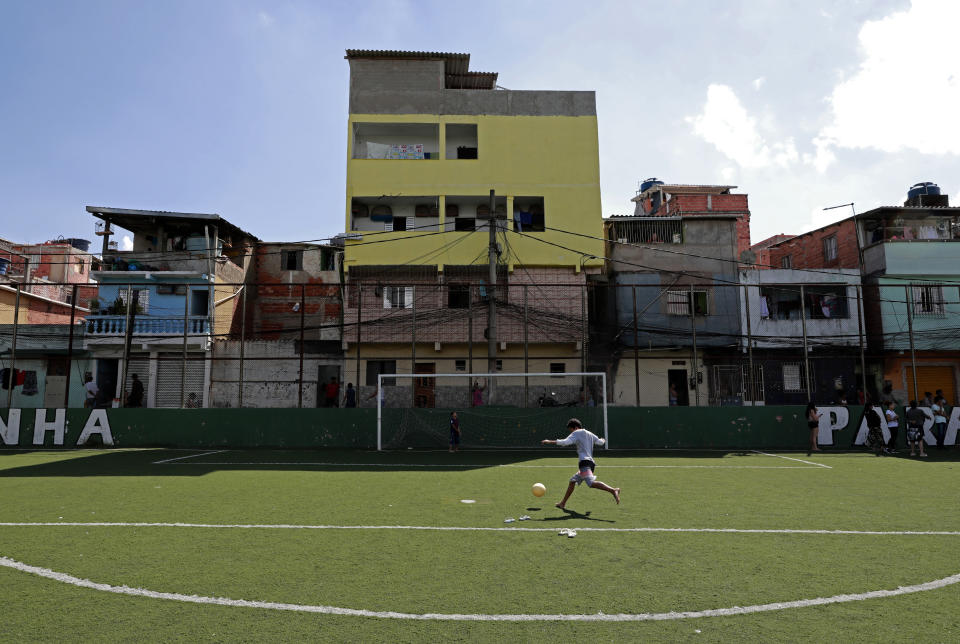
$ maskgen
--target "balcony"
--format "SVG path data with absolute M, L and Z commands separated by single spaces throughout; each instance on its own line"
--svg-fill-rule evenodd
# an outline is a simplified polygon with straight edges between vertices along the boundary
M 136 336 L 167 337 L 182 337 L 184 333 L 184 325 L 186 321 L 186 332 L 187 336 L 205 335 L 209 333 L 209 318 L 205 316 L 188 316 L 185 320 L 183 316 L 160 317 L 148 316 L 135 316 L 132 333 Z M 99 337 L 122 336 L 126 335 L 126 315 L 93 315 L 86 318 L 87 331 L 88 337 Z

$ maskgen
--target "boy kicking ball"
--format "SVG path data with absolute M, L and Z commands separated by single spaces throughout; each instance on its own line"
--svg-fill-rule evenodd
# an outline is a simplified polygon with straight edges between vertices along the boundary
M 596 479 L 594 472 L 596 467 L 593 458 L 593 449 L 594 445 L 604 446 L 605 441 L 583 427 L 579 419 L 573 418 L 567 422 L 567 429 L 571 432 L 567 438 L 555 440 L 547 439 L 542 440 L 542 445 L 555 445 L 559 446 L 576 445 L 579 459 L 578 471 L 570 480 L 565 494 L 561 502 L 555 505 L 562 510 L 577 485 L 586 481 L 589 487 L 596 488 L 611 493 L 617 503 L 620 504 L 620 488 L 614 488 Z

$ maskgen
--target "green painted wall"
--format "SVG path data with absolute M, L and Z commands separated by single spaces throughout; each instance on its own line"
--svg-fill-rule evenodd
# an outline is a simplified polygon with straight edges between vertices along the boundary
M 107 414 L 115 447 L 246 448 L 341 448 L 372 449 L 376 447 L 376 410 L 366 409 L 108 409 Z M 615 449 L 662 448 L 805 449 L 809 435 L 802 406 L 779 406 L 775 407 L 651 408 L 608 408 L 610 446 Z M 586 409 L 556 409 L 528 410 L 485 408 L 481 415 L 464 411 L 464 448 L 490 446 L 536 447 L 542 438 L 564 437 L 566 419 Z M 417 410 L 419 427 L 429 427 L 431 431 L 411 432 L 398 443 L 414 447 L 446 447 L 448 410 Z M 34 409 L 22 409 L 19 437 L 12 428 L 0 426 L 0 446 L 33 447 Z M 75 447 L 91 410 L 69 409 L 66 414 L 63 448 Z M 833 447 L 851 447 L 863 409 L 851 406 L 848 426 L 833 433 Z M 53 430 L 44 433 L 44 448 L 57 447 Z M 406 431 L 396 418 L 386 416 L 384 426 Z M 0 410 L 0 417 L 6 426 L 9 410 Z M 47 410 L 47 422 L 54 421 L 55 411 Z M 596 431 L 597 424 L 588 422 L 588 427 Z M 400 410 L 384 410 L 394 415 Z

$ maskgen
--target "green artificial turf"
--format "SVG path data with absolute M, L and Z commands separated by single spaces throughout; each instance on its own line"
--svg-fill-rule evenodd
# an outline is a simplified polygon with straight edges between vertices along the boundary
M 620 506 L 605 492 L 579 487 L 563 512 L 555 507 L 577 462 L 572 450 L 546 449 L 532 452 L 434 452 L 230 451 L 214 453 L 166 450 L 0 451 L 0 523 L 79 523 L 84 525 L 0 526 L 0 556 L 99 583 L 188 595 L 390 612 L 485 615 L 663 613 L 748 606 L 882 590 L 928 582 L 960 573 L 960 535 L 898 535 L 627 531 L 632 528 L 703 528 L 960 532 L 959 465 L 954 452 L 937 452 L 925 461 L 850 453 L 769 455 L 728 452 L 599 452 L 598 478 L 624 490 Z M 960 629 L 960 584 L 910 595 L 730 616 L 642 622 L 412 620 L 193 604 L 165 599 L 122 596 L 0 567 L 5 611 L 0 630 L 1 641 L 259 641 L 295 639 L 345 641 L 546 641 L 572 638 L 593 641 L 824 641 L 954 641 Z M 209 527 L 97 526 L 102 522 L 204 524 Z M 534 481 L 547 485 L 547 495 L 540 500 L 529 492 Z M 419 530 L 411 527 L 492 528 L 488 530 Z M 578 530 L 574 539 L 557 535 L 564 528 Z M 504 523 L 525 514 L 530 521 Z

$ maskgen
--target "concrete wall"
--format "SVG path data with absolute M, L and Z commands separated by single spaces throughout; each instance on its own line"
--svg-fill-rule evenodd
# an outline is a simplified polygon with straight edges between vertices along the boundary
M 39 435 L 39 445 L 34 442 L 35 415 L 26 410 L 20 413 L 19 423 L 11 423 L 10 410 L 0 410 L 0 446 L 75 448 L 82 432 L 94 433 L 94 445 L 105 436 L 117 447 L 244 448 L 346 448 L 371 449 L 376 447 L 376 411 L 367 409 L 277 410 L 238 409 L 160 410 L 104 409 L 98 410 L 67 410 L 60 441 L 53 427 Z M 802 405 L 748 408 L 610 408 L 608 414 L 610 446 L 615 449 L 666 448 L 705 449 L 806 449 L 809 435 Z M 567 408 L 537 410 L 543 432 L 532 435 L 520 426 L 514 445 L 539 449 L 539 439 L 558 436 L 571 412 Z M 502 432 L 500 418 L 515 419 L 517 410 L 484 409 L 488 420 L 465 427 L 465 440 L 476 447 L 484 444 L 484 425 Z M 842 449 L 852 447 L 863 409 L 850 407 L 848 422 L 835 431 L 821 429 L 821 437 L 829 436 L 832 445 Z M 416 422 L 445 428 L 450 410 L 419 410 Z M 434 447 L 441 447 L 446 443 L 444 431 L 433 434 Z M 46 422 L 54 422 L 54 410 L 46 411 Z M 596 455 L 603 463 L 603 450 Z M 903 445 L 903 431 L 898 438 Z
M 316 408 L 323 402 L 318 397 L 318 381 L 322 367 L 325 375 L 329 369 L 342 380 L 342 360 L 339 355 L 327 355 L 311 353 L 304 353 L 302 391 L 300 384 L 300 355 L 298 349 L 298 340 L 248 340 L 245 345 L 243 355 L 243 406 L 254 408 L 296 408 L 302 397 L 302 407 Z M 220 340 L 213 345 L 211 369 L 211 407 L 238 407 L 240 394 L 240 342 Z M 323 378 L 322 386 L 328 379 Z
M 350 59 L 350 113 L 372 114 L 500 115 L 511 116 L 596 116 L 595 92 L 589 91 L 445 90 L 444 61 L 394 60 L 370 60 Z

